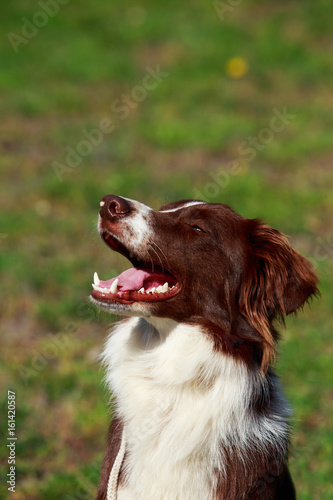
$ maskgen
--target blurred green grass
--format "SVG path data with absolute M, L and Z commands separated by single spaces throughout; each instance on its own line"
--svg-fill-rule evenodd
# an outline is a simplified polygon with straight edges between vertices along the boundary
M 111 192 L 138 199 L 156 208 L 168 201 L 201 195 L 209 201 L 225 202 L 247 217 L 261 217 L 290 236 L 292 244 L 312 261 L 320 273 L 322 297 L 296 319 L 288 319 L 278 369 L 295 411 L 294 454 L 291 467 L 301 500 L 333 499 L 331 472 L 332 442 L 332 341 L 330 327 L 333 318 L 332 265 L 332 224 L 333 102 L 332 97 L 333 63 L 331 55 L 333 5 L 327 0 L 280 3 L 253 0 L 241 3 L 220 19 L 212 2 L 193 0 L 184 5 L 171 1 L 166 4 L 144 0 L 139 3 L 69 1 L 15 54 L 6 33 L 22 34 L 23 16 L 29 20 L 42 8 L 34 1 L 20 0 L 2 5 L 1 21 L 4 35 L 0 45 L 1 174 L 0 257 L 3 297 L 0 304 L 2 321 L 0 378 L 3 391 L 17 391 L 17 499 L 92 498 L 96 487 L 107 428 L 108 400 L 97 359 L 111 318 L 94 310 L 87 301 L 94 270 L 108 278 L 126 267 L 124 260 L 105 249 L 94 230 L 100 197 Z M 64 173 L 61 183 L 52 166 L 54 161 L 65 163 L 66 145 L 75 149 L 84 136 L 81 131 L 95 129 L 103 118 L 112 120 L 116 128 L 71 171 Z M 142 83 L 148 69 L 158 66 L 168 74 L 123 120 L 111 108 L 113 103 Z M 253 160 L 240 152 L 239 145 L 269 127 L 275 108 L 296 116 L 266 144 L 260 141 Z M 250 69 L 240 78 L 232 78 L 225 67 L 233 57 L 241 57 Z M 235 159 L 242 167 L 236 174 L 225 166 Z M 7 490 L 2 481 L 0 498 L 7 498 Z M 1 415 L 6 415 L 6 397 L 2 398 Z M 0 472 L 5 477 L 8 465 L 5 460 Z M 0 420 L 4 436 L 7 432 L 5 419 Z M 1 455 L 5 459 L 7 451 L 2 444 Z

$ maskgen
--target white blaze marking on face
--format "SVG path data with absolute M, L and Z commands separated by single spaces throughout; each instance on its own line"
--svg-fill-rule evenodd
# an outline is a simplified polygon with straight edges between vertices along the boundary
M 149 215 L 153 210 L 149 207 L 143 204 L 133 200 L 129 200 L 131 204 L 136 210 L 134 214 L 127 217 L 123 220 L 122 225 L 123 234 L 125 237 L 123 243 L 129 247 L 136 250 L 141 244 L 148 240 L 151 233 L 149 222 Z M 125 235 L 128 229 L 131 235 Z
M 138 249 L 140 252 L 140 246 L 147 241 L 151 233 L 149 222 L 149 216 L 153 209 L 137 201 L 128 198 L 122 197 L 126 201 L 130 202 L 131 208 L 135 209 L 133 213 L 129 213 L 125 218 L 121 220 L 121 233 L 116 238 L 131 251 L 137 253 Z
M 193 202 L 189 202 L 181 206 L 172 209 L 164 210 L 159 211 L 163 213 L 173 212 L 186 208 L 190 207 L 191 206 L 203 204 L 206 204 L 206 202 L 199 201 L 195 201 Z
M 130 202 L 135 205 L 141 205 L 139 206 L 144 207 L 147 211 L 151 211 L 154 210 L 150 207 L 142 203 L 137 201 L 138 200 L 134 200 L 129 198 L 121 197 L 124 199 Z

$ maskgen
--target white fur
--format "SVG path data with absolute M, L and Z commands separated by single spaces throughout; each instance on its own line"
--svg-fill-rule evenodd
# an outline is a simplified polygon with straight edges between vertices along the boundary
M 248 408 L 253 391 L 267 383 L 259 370 L 255 375 L 241 362 L 214 350 L 212 341 L 199 327 L 182 324 L 169 319 L 155 319 L 131 318 L 117 325 L 107 341 L 103 356 L 107 369 L 106 380 L 116 399 L 117 411 L 124 423 L 126 436 L 126 487 L 119 488 L 117 500 L 211 500 L 215 480 L 214 467 L 223 472 L 221 452 L 221 444 L 229 447 L 234 444 L 241 451 L 255 442 L 263 448 L 277 439 L 284 443 L 287 432 L 286 407 L 282 397 L 273 419 L 267 416 L 254 421 Z
M 134 208 L 133 212 L 122 220 L 121 227 L 121 235 L 117 235 L 117 237 L 134 255 L 141 251 L 146 252 L 146 243 L 149 238 L 151 232 L 149 222 L 149 215 L 152 210 L 151 208 L 139 202 L 125 198 L 123 198 L 130 202 L 132 209 Z M 99 215 L 98 220 L 98 228 L 99 232 L 106 230 L 101 225 L 102 219 Z
M 160 211 L 164 213 L 170 212 L 174 212 L 191 206 L 200 204 L 204 204 L 207 202 L 199 201 L 195 201 L 191 202 L 188 202 L 183 205 L 177 207 L 172 209 L 162 210 Z

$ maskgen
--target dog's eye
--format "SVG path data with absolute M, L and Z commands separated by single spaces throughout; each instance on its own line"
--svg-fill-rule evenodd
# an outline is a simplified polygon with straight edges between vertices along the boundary
M 196 224 L 191 224 L 192 229 L 197 230 L 195 231 L 205 232 L 201 227 Z

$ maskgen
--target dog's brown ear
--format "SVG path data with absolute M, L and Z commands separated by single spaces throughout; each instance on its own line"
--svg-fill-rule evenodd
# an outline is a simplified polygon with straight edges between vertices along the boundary
M 271 322 L 276 316 L 283 320 L 285 316 L 298 310 L 313 295 L 320 294 L 317 287 L 318 279 L 309 261 L 293 249 L 284 235 L 278 231 L 255 219 L 248 221 L 247 232 L 252 258 L 240 289 L 240 303 L 242 314 L 247 318 L 249 322 L 263 338 L 264 344 L 262 363 L 263 370 L 267 370 L 269 364 L 273 362 L 275 357 L 275 343 L 272 335 Z

